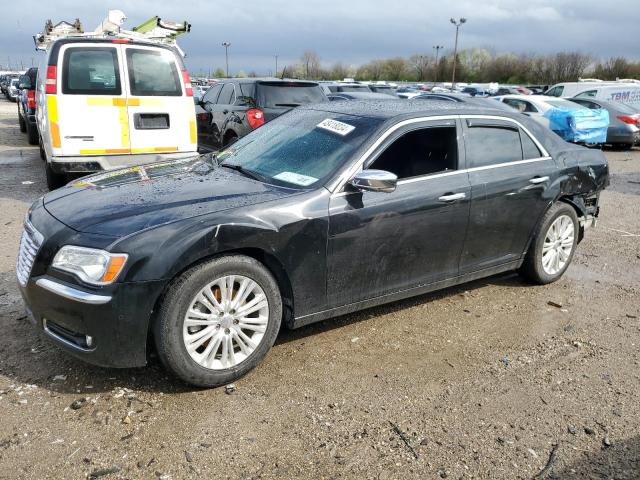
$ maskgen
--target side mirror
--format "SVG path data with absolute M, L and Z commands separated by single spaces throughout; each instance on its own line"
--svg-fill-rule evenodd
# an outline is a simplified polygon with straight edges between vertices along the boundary
M 349 183 L 354 187 L 360 190 L 366 191 L 392 193 L 391 192 L 395 191 L 397 184 L 397 176 L 390 172 L 382 170 L 370 169 L 359 172 L 353 177 Z

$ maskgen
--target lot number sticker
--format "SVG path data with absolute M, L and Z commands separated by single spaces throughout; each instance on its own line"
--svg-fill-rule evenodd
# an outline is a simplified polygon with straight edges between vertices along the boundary
M 281 180 L 290 183 L 302 186 L 307 186 L 312 184 L 319 179 L 312 177 L 297 173 L 284 171 L 273 177 L 276 179 Z
M 316 126 L 327 130 L 342 136 L 346 136 L 356 128 L 351 125 L 335 120 L 330 119 L 326 119 Z

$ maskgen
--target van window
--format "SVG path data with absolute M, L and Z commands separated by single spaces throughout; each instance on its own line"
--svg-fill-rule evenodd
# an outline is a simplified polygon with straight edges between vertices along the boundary
M 457 169 L 457 145 L 456 126 L 451 127 L 432 127 L 408 132 L 397 139 L 376 159 L 366 168 L 385 170 L 393 173 L 400 179 L 426 175 L 453 170 Z
M 557 86 L 547 91 L 545 94 L 547 96 L 561 97 L 564 90 L 564 86 Z
M 64 55 L 63 64 L 62 93 L 66 94 L 121 95 L 121 89 L 117 53 L 116 49 L 111 47 L 71 47 L 66 50 Z
M 126 52 L 131 92 L 133 95 L 144 96 L 182 96 L 182 89 L 178 73 L 172 53 L 168 50 L 163 49 L 159 50 L 152 50 L 127 48 Z

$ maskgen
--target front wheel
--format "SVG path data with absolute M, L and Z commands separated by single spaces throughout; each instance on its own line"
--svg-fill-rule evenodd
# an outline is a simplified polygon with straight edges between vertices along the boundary
M 200 387 L 216 387 L 236 380 L 253 368 L 264 358 L 275 341 L 282 320 L 282 301 L 277 283 L 271 274 L 261 263 L 249 257 L 237 255 L 230 255 L 217 258 L 189 270 L 172 283 L 163 299 L 153 326 L 155 342 L 159 357 L 167 369 L 186 382 Z
M 52 169 L 51 164 L 47 161 L 45 161 L 45 166 L 46 180 L 48 188 L 51 191 L 55 190 L 63 186 L 67 183 L 67 179 L 66 175 L 57 173 Z
M 38 131 L 36 126 L 28 122 L 24 122 L 26 123 L 26 130 L 28 138 L 28 143 L 31 145 L 38 145 L 39 143 L 39 136 Z
M 579 226 L 577 215 L 572 206 L 562 202 L 557 202 L 547 211 L 535 234 L 520 271 L 524 276 L 535 283 L 546 284 L 554 282 L 562 276 L 568 267 L 574 255 L 578 240 Z

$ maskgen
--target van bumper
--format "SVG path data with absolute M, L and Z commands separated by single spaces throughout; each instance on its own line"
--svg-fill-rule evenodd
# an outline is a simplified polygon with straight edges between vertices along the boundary
M 51 166 L 52 170 L 57 173 L 86 173 L 103 171 L 154 163 L 164 161 L 195 157 L 199 155 L 196 150 L 183 152 L 169 153 L 134 154 L 122 155 L 101 155 L 91 156 L 87 155 L 77 156 L 54 156 L 50 158 Z

